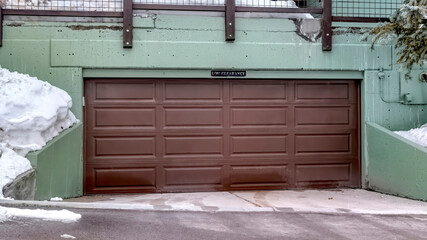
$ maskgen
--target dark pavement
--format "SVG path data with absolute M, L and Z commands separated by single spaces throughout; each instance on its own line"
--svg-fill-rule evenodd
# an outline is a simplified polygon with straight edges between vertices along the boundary
M 177 239 L 231 239 L 235 240 L 258 239 L 355 239 L 359 240 L 366 239 L 427 239 L 427 216 L 423 215 L 408 216 L 394 215 L 329 214 L 321 213 L 265 212 L 261 213 L 251 212 L 223 212 L 219 213 L 203 212 L 146 211 L 130 210 L 119 210 L 71 209 L 71 211 L 82 214 L 82 219 L 75 223 L 67 223 L 28 219 L 15 219 L 0 224 L 0 239 L 65 239 L 60 237 L 63 234 L 68 234 L 80 239 L 147 239 L 151 240 L 162 239 L 172 240 Z

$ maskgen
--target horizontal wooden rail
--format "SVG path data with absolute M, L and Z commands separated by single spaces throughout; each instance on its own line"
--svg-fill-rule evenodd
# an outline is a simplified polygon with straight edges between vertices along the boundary
M 333 16 L 332 19 L 332 21 L 337 22 L 350 22 L 369 23 L 386 22 L 391 21 L 387 18 L 383 18 L 365 17 L 349 17 L 337 16 Z
M 133 8 L 136 10 L 164 10 L 187 11 L 208 11 L 221 12 L 225 12 L 225 6 L 209 6 L 187 5 L 174 5 L 152 4 L 133 4 Z M 297 13 L 318 14 L 323 14 L 323 8 L 282 8 L 260 7 L 249 7 L 235 6 L 235 12 L 258 12 L 281 13 Z
M 9 9 L 3 9 L 3 15 L 16 15 L 37 16 L 51 16 L 72 17 L 123 17 L 123 13 L 121 12 L 109 12 L 87 11 L 68 11 L 46 10 L 29 10 Z

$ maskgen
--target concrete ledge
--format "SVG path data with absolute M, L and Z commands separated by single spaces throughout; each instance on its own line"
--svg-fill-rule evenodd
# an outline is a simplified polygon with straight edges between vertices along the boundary
M 29 153 L 27 156 L 36 172 L 36 189 L 34 199 L 39 200 L 48 200 L 53 197 L 69 198 L 83 195 L 83 158 L 82 154 L 83 144 L 83 124 L 80 122 L 69 129 L 65 130 L 52 140 L 47 143 L 41 150 Z
M 367 143 L 368 180 L 367 184 L 369 188 L 380 192 L 421 200 L 427 201 L 427 150 L 421 146 L 412 142 L 377 124 L 368 122 L 366 123 Z

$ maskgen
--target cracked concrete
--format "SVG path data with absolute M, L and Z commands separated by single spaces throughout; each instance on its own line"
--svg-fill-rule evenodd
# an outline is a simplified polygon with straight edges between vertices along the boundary
M 116 195 L 98 195 L 69 199 L 59 202 L 37 201 L 16 201 L 0 200 L 0 205 L 9 206 L 59 207 L 64 208 L 109 209 L 125 209 L 165 211 L 233 212 L 303 212 L 345 214 L 357 214 L 402 215 L 408 214 L 417 215 L 427 215 L 427 202 L 412 200 L 359 189 L 341 189 L 337 190 L 315 190 L 257 191 L 210 192 L 150 194 Z

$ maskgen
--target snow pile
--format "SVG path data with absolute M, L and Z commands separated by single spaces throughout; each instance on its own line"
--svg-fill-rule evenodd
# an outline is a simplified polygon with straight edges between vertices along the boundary
M 395 133 L 405 138 L 422 146 L 427 148 L 427 124 L 425 124 L 419 128 L 412 129 L 408 131 L 395 131 Z
M 58 197 L 54 197 L 49 200 L 51 201 L 63 201 L 63 199 Z
M 77 238 L 73 236 L 68 234 L 63 234 L 59 237 L 69 239 L 75 239 Z
M 40 219 L 50 221 L 59 221 L 67 223 L 74 222 L 78 221 L 81 217 L 81 215 L 67 210 L 48 210 L 36 209 L 34 210 L 28 209 L 8 208 L 0 206 L 0 222 L 5 221 L 16 218 L 27 218 Z
M 2 190 L 5 185 L 12 181 L 20 174 L 25 172 L 30 169 L 31 169 L 31 165 L 29 161 L 25 158 L 19 155 L 11 149 L 4 147 L 4 144 L 0 144 L 0 200 L 3 196 Z
M 12 180 L 18 175 L 32 168 L 30 162 L 24 157 L 28 152 L 41 149 L 47 142 L 57 135 L 63 130 L 68 128 L 78 121 L 70 110 L 72 103 L 71 97 L 64 91 L 36 78 L 26 75 L 8 71 L 0 67 L 0 197 L 2 197 L 2 190 L 3 186 Z

